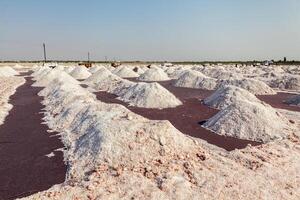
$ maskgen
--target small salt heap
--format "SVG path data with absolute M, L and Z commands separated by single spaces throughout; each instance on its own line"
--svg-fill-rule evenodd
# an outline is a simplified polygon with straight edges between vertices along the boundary
M 134 78 L 139 76 L 139 74 L 138 74 L 126 66 L 122 66 L 122 65 L 120 66 L 114 70 L 113 69 L 113 73 L 119 76 L 119 77 L 126 78 Z
M 89 72 L 93 74 L 99 70 L 103 68 L 105 68 L 105 67 L 97 65 L 94 66 L 89 69 Z
M 35 86 L 44 87 L 54 80 L 61 80 L 61 81 L 70 83 L 76 85 L 80 84 L 79 83 L 78 81 L 65 72 L 60 70 L 61 69 L 52 69 L 48 70 L 46 67 L 44 70 L 44 73 L 41 73 L 37 75 L 35 73 L 35 78 L 36 82 L 32 85 Z
M 64 68 L 64 71 L 69 74 L 76 68 L 73 66 L 68 66 Z
M 86 67 L 82 66 L 76 66 L 75 69 L 70 72 L 70 75 L 76 79 L 79 79 L 80 80 L 88 78 L 90 75 L 91 77 L 91 74 Z
M 166 89 L 159 84 L 157 83 L 145 83 L 141 82 L 134 85 L 133 85 L 125 90 L 121 91 L 120 91 L 118 99 L 123 100 L 121 101 L 128 102 L 130 105 L 134 106 L 146 108 L 158 108 L 160 109 L 165 108 L 169 108 L 178 106 L 182 104 L 183 103 L 179 100 L 171 93 Z
M 236 104 L 242 101 L 259 102 L 261 101 L 255 96 L 255 95 L 244 89 L 235 86 L 229 85 L 222 87 L 217 90 L 210 96 L 205 99 L 204 100 L 204 104 L 219 109 L 224 109 L 229 106 L 233 104 Z
M 221 87 L 227 85 L 232 85 L 243 88 L 256 95 L 272 95 L 276 94 L 276 92 L 266 84 L 264 82 L 254 79 L 246 78 L 242 78 L 244 79 L 233 79 L 221 80 L 219 83 L 218 87 Z
M 286 90 L 300 91 L 300 75 L 296 75 L 286 74 L 286 75 L 279 77 L 271 81 L 270 85 L 272 86 L 270 87 Z
M 12 68 L 7 66 L 3 66 L 5 67 L 0 67 L 0 76 L 3 77 L 9 77 L 14 76 L 20 74 Z
M 217 84 L 217 80 L 206 76 L 200 72 L 192 70 L 186 70 L 186 72 L 181 75 L 178 79 L 173 82 L 174 86 L 179 87 L 193 88 L 210 90 L 216 89 L 215 88 Z
M 291 127 L 292 124 L 282 115 L 272 107 L 268 105 L 260 103 L 247 101 L 240 101 L 237 103 L 232 104 L 219 112 L 214 116 L 207 121 L 207 122 L 202 126 L 218 134 L 228 136 L 249 140 L 260 142 L 270 142 L 270 141 L 283 139 L 287 137 L 289 132 L 290 133 L 293 131 Z
M 156 68 L 155 66 L 147 70 L 142 74 L 140 76 L 138 79 L 142 81 L 163 81 L 170 80 L 170 79 L 166 73 L 161 69 L 157 67 Z
M 95 73 L 83 82 L 84 83 L 98 91 L 105 91 L 112 92 L 116 90 L 119 90 L 124 87 L 128 87 L 133 84 L 132 82 L 124 79 L 112 73 L 108 70 L 106 68 L 102 68 Z

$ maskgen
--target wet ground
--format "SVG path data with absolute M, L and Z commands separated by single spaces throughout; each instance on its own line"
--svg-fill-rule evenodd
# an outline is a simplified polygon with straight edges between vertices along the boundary
M 43 114 L 41 112 L 43 108 L 41 103 L 42 98 L 36 95 L 42 88 L 30 87 L 33 82 L 30 78 L 26 78 L 26 83 L 18 88 L 15 94 L 11 96 L 10 103 L 14 106 L 6 118 L 5 123 L 0 126 L 0 200 L 13 199 L 30 195 L 39 191 L 45 190 L 56 184 L 64 182 L 66 171 L 66 167 L 63 161 L 63 152 L 54 150 L 64 147 L 56 133 L 47 133 L 48 126 L 40 123 L 42 123 Z M 47 157 L 51 152 L 55 152 L 53 157 Z
M 285 103 L 286 100 L 294 96 L 296 96 L 296 94 L 288 93 L 279 92 L 275 95 L 261 95 L 257 96 L 259 99 L 269 104 L 273 107 L 276 108 L 285 109 L 287 110 L 300 112 L 300 107 L 298 106 L 288 105 L 290 104 Z
M 215 115 L 219 111 L 209 107 L 202 104 L 201 100 L 212 94 L 213 91 L 202 90 L 198 89 L 183 88 L 175 87 L 171 85 L 171 81 L 160 82 L 161 86 L 162 85 L 175 95 L 178 99 L 179 98 L 184 104 L 175 108 L 159 109 L 153 109 L 133 107 L 128 105 L 128 104 L 116 99 L 117 96 L 106 92 L 96 92 L 97 98 L 101 101 L 108 103 L 116 103 L 121 104 L 125 106 L 130 110 L 135 113 L 145 117 L 149 119 L 158 120 L 169 120 L 173 125 L 175 127 L 182 132 L 188 135 L 206 140 L 207 142 L 230 151 L 231 150 L 245 148 L 249 144 L 254 145 L 258 145 L 259 143 L 251 141 L 237 139 L 237 138 L 221 136 L 210 131 L 200 126 L 205 122 L 205 121 Z

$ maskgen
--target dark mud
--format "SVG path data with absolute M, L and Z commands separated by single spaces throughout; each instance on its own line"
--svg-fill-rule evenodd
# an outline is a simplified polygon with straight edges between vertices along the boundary
M 285 109 L 287 110 L 300 112 L 300 107 L 298 106 L 288 105 L 290 104 L 285 103 L 285 101 L 294 96 L 296 96 L 296 94 L 286 93 L 280 92 L 275 95 L 260 95 L 256 97 L 263 101 L 269 104 L 273 107 L 276 108 Z
M 33 82 L 30 78 L 26 78 L 26 83 L 18 88 L 15 94 L 11 96 L 10 103 L 14 106 L 6 118 L 5 123 L 0 126 L 0 200 L 14 199 L 27 196 L 37 192 L 45 190 L 56 184 L 64 182 L 67 168 L 63 161 L 63 152 L 54 150 L 64 147 L 56 133 L 47 133 L 48 127 L 42 123 L 43 114 L 41 112 L 44 106 L 41 104 L 42 98 L 36 94 L 42 89 L 30 86 Z M 54 152 L 55 156 L 49 158 L 45 155 L 51 154 L 49 153 Z

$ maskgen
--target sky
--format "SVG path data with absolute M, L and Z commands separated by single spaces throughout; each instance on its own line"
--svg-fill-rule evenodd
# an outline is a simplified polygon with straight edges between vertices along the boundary
M 92 60 L 108 60 L 189 61 L 254 60 L 281 59 L 285 56 L 290 60 L 300 60 L 300 0 L 294 0 L 50 0 L 0 0 L 0 60 L 39 60 L 43 59 L 42 43 L 46 43 L 48 59 L 57 60 L 86 60 L 88 51 Z

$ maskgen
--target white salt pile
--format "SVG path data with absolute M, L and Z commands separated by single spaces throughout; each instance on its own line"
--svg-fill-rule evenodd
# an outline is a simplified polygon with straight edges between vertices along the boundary
M 177 87 L 195 88 L 199 89 L 214 90 L 217 84 L 217 80 L 206 76 L 200 72 L 192 70 L 187 70 L 186 72 L 181 75 L 178 79 L 173 82 L 173 85 Z
M 139 74 L 135 72 L 131 69 L 126 66 L 122 66 L 122 65 L 118 67 L 114 70 L 112 72 L 118 76 L 124 78 L 134 78 L 139 76 Z
M 192 66 L 191 69 L 191 70 L 200 71 L 201 72 L 204 68 L 204 66 L 200 65 L 194 65 L 196 66 Z
M 70 72 L 70 75 L 76 79 L 82 80 L 88 78 L 90 75 L 91 77 L 91 74 L 85 66 L 76 66 L 75 69 Z
M 53 69 L 47 70 L 47 68 L 44 68 L 45 72 L 37 75 L 35 77 L 36 82 L 32 85 L 35 86 L 44 87 L 48 85 L 48 84 L 54 80 L 58 81 L 60 80 L 64 82 L 68 82 L 75 85 L 80 83 L 75 79 L 65 72 L 55 68 Z
M 139 66 L 133 68 L 134 73 L 135 72 L 139 75 L 143 74 L 145 71 L 142 67 L 137 67 Z
M 138 79 L 142 81 L 163 81 L 170 80 L 170 79 L 166 73 L 161 69 L 155 66 L 156 67 L 153 67 L 147 70 L 142 74 L 140 75 Z
M 131 105 L 134 106 L 146 108 L 158 108 L 160 109 L 165 108 L 169 108 L 178 106 L 182 104 L 180 100 L 179 100 L 171 93 L 166 89 L 159 84 L 157 83 L 147 83 L 139 82 L 125 90 L 121 91 L 118 95 L 119 95 L 118 99 L 123 100 L 121 101 L 127 102 Z
M 177 70 L 177 67 L 169 67 L 163 70 L 165 71 L 163 72 L 167 73 L 168 76 L 171 77 L 169 76 Z
M 61 71 L 64 71 L 65 70 L 65 66 L 59 65 L 58 65 L 54 68 Z
M 30 75 L 33 76 L 33 80 L 36 80 L 37 77 L 40 76 L 47 74 L 48 72 L 52 70 L 51 68 L 42 66 L 37 67 L 36 69 L 34 69 L 32 74 Z
M 300 75 L 300 66 L 298 65 L 299 66 L 293 65 L 289 65 L 291 66 L 282 66 L 282 67 L 285 71 L 287 73 L 296 75 Z
M 76 68 L 73 66 L 66 66 L 64 69 L 65 72 L 69 74 Z
M 0 125 L 4 123 L 6 117 L 9 113 L 9 111 L 13 108 L 13 104 L 9 104 L 9 97 L 14 94 L 17 88 L 21 85 L 25 83 L 25 79 L 22 77 L 0 77 Z
M 233 79 L 221 80 L 219 83 L 218 87 L 221 87 L 227 85 L 232 85 L 243 88 L 243 89 L 247 90 L 252 93 L 256 95 L 271 95 L 276 94 L 276 92 L 266 84 L 264 82 L 254 79 L 246 78 L 242 78 L 244 79 Z
M 94 89 L 98 91 L 106 91 L 112 93 L 114 93 L 124 88 L 128 88 L 130 86 L 134 84 L 133 82 L 123 79 L 116 75 L 112 73 L 108 70 L 106 68 L 102 68 L 95 73 L 83 82 L 85 84 L 86 84 Z
M 40 67 L 40 66 L 36 64 L 32 66 L 31 69 L 31 70 L 35 70 Z
M 14 76 L 20 74 L 12 68 L 7 66 L 3 66 L 5 67 L 0 67 L 0 76 L 3 77 L 9 77 Z
M 201 71 L 201 72 L 206 75 L 213 78 L 220 79 L 231 79 L 229 78 L 239 79 L 243 77 L 242 74 L 232 71 L 228 71 L 223 68 L 225 67 L 222 67 L 218 66 L 220 67 L 206 68 Z
M 237 104 L 243 101 L 257 102 L 261 102 L 255 95 L 246 90 L 239 87 L 234 86 L 230 85 L 228 85 L 224 87 L 221 87 L 217 90 L 210 96 L 204 99 L 204 104 L 219 109 L 224 109 L 230 105 L 235 104 Z
M 17 64 L 12 67 L 15 69 L 21 69 L 25 67 L 19 64 Z
M 136 165 L 141 157 L 140 151 L 132 151 L 136 153 L 127 154 L 128 150 L 127 141 L 134 142 L 136 137 L 134 133 L 142 129 L 150 134 L 155 134 L 157 138 L 152 141 L 148 141 L 149 146 L 143 146 L 143 154 L 152 157 L 149 152 L 153 149 L 156 142 L 160 146 L 159 142 L 164 145 L 167 138 L 173 141 L 183 149 L 192 144 L 192 140 L 189 142 L 181 144 L 182 141 L 174 140 L 173 136 L 177 134 L 182 135 L 168 122 L 162 122 L 155 124 L 152 122 L 132 113 L 124 107 L 119 105 L 111 105 L 102 103 L 96 100 L 93 95 L 88 95 L 89 92 L 78 85 L 73 85 L 69 82 L 58 81 L 54 80 L 43 90 L 38 94 L 46 97 L 42 104 L 46 104 L 46 109 L 49 114 L 45 116 L 51 128 L 64 132 L 63 141 L 69 146 L 66 154 L 68 161 L 71 165 L 69 173 L 73 175 L 68 177 L 77 178 L 81 179 L 85 172 L 94 167 L 96 163 L 102 163 L 103 159 L 107 159 L 111 162 L 122 162 L 129 157 L 134 158 L 131 164 Z M 157 156 L 158 151 L 152 156 Z
M 300 91 L 300 75 L 295 75 L 287 74 L 285 75 L 272 80 L 270 84 L 272 88 L 278 88 L 283 90 L 287 90 Z
M 278 139 L 283 139 L 289 136 L 287 134 L 292 132 L 291 124 L 288 120 L 272 107 L 268 105 L 260 103 L 247 101 L 240 101 L 237 103 L 232 104 L 219 112 L 214 116 L 207 121 L 203 126 L 204 127 L 218 134 L 223 135 L 235 137 L 240 139 L 244 139 L 249 140 L 260 142 L 267 142 Z
M 110 72 L 108 69 L 104 68 L 101 68 L 97 70 L 98 71 L 94 73 L 88 78 L 84 81 L 83 82 L 87 84 L 97 84 L 106 79 L 108 75 L 110 75 L 115 78 L 118 79 L 120 78 Z
M 155 83 L 136 83 L 123 79 L 116 75 L 111 73 L 110 71 L 104 68 L 99 70 L 83 82 L 84 83 L 96 90 L 106 91 L 113 94 L 117 95 L 119 99 L 123 101 L 128 103 L 133 106 L 149 108 L 159 108 L 159 109 L 171 107 L 175 107 L 182 104 L 176 97 L 163 87 L 159 84 Z
M 300 106 L 300 95 L 295 95 L 297 96 L 294 96 L 288 99 L 286 102 L 287 103 L 291 105 Z
M 167 70 L 166 72 L 171 79 L 177 79 L 181 76 L 188 71 L 190 70 L 184 69 L 167 69 Z M 174 68 L 173 66 L 172 68 Z
M 109 66 L 105 66 L 105 68 L 112 72 L 113 71 L 117 68 L 110 66 L 112 65 L 107 65 Z
M 106 68 L 104 66 L 96 65 L 94 66 L 92 66 L 89 70 L 89 72 L 93 74 L 94 73 L 101 69 Z
M 151 64 L 147 66 L 145 66 L 149 69 L 161 69 L 161 66 L 160 66 L 156 64 Z

